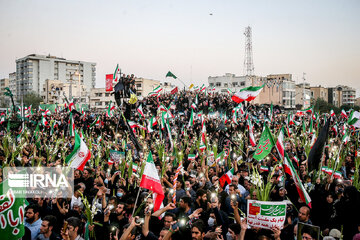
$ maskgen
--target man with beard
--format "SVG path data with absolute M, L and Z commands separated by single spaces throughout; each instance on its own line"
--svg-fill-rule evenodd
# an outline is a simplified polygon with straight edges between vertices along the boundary
M 31 240 L 35 240 L 38 236 L 40 233 L 40 229 L 42 222 L 41 218 L 40 217 L 40 209 L 39 205 L 35 204 L 31 204 L 25 208 L 25 216 L 26 216 L 24 225 L 31 231 Z
M 40 229 L 40 234 L 37 238 L 37 240 L 57 240 L 61 239 L 59 235 L 54 232 L 53 233 L 53 228 L 56 221 L 57 221 L 56 217 L 52 216 L 53 215 L 48 215 L 43 218 L 42 223 Z
M 205 225 L 202 220 L 196 220 L 192 225 L 191 230 L 192 240 L 203 240 L 205 235 Z
M 111 211 L 111 209 L 109 209 L 110 205 L 109 203 L 107 210 L 106 208 L 105 213 L 104 222 L 108 222 L 110 218 L 110 221 L 112 223 L 117 223 L 119 227 L 119 229 L 122 229 L 127 223 L 128 225 L 128 219 L 124 217 L 126 212 L 124 208 L 125 208 L 125 203 L 121 202 L 119 203 L 118 203 L 116 208 L 114 212 Z
M 61 231 L 62 238 L 65 240 L 85 240 L 79 235 L 83 229 L 82 228 L 82 224 L 80 219 L 75 217 L 71 217 L 66 220 L 68 223 L 67 229 Z

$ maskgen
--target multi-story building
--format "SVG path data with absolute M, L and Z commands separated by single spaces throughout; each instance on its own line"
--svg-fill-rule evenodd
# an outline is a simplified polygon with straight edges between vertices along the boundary
M 355 103 L 356 94 L 356 90 L 353 88 L 347 86 L 339 85 L 338 84 L 337 88 L 340 88 L 342 93 L 342 105 L 354 105 Z
M 311 100 L 314 104 L 315 103 L 317 99 L 321 99 L 327 102 L 328 102 L 328 89 L 319 85 L 320 86 L 310 87 L 311 93 Z
M 209 76 L 208 79 L 209 87 L 211 88 L 215 87 L 215 92 L 226 93 L 229 88 L 232 92 L 235 92 L 241 89 L 252 85 L 252 83 L 250 79 L 250 77 L 244 76 L 235 76 L 235 74 L 227 73 L 223 76 L 219 76 L 213 77 Z
M 95 88 L 91 90 L 90 97 L 90 106 L 89 108 L 93 110 L 103 110 L 107 108 L 110 102 L 110 101 L 114 102 L 114 96 L 110 94 L 112 93 L 106 91 L 106 88 Z
M 360 106 L 360 97 L 358 98 L 356 98 L 355 103 L 355 105 Z
M 9 73 L 9 88 L 14 96 L 16 96 L 16 72 L 12 72 L 14 73 Z M 15 102 L 15 99 L 14 100 Z
M 78 87 L 78 85 L 76 85 L 68 83 L 64 83 L 59 80 L 48 80 L 48 78 L 43 86 L 43 94 L 41 97 L 43 98 L 43 102 L 47 104 L 64 104 L 69 95 L 71 95 L 75 102 L 79 103 L 80 102 L 84 104 L 90 103 L 89 102 L 89 96 L 84 96 L 86 95 L 82 94 L 82 98 L 80 101 L 79 96 L 80 92 L 83 92 L 82 93 L 86 92 L 86 87 L 82 84 L 79 86 L 82 88 L 79 92 Z M 72 94 L 69 93 L 72 92 Z
M 138 96 L 146 97 L 149 93 L 153 91 L 153 89 L 160 85 L 160 81 L 156 80 L 149 79 L 143 78 L 135 78 L 135 85 L 137 97 Z
M 5 91 L 5 88 L 8 87 L 9 87 L 9 78 L 2 78 L 4 79 L 0 79 L 0 106 L 4 107 L 11 106 L 9 105 L 10 103 L 10 99 L 9 97 L 4 95 Z
M 32 54 L 16 60 L 16 95 L 19 99 L 20 96 L 32 91 L 42 96 L 45 96 L 43 87 L 47 79 L 48 80 L 58 80 L 63 83 L 72 83 L 72 85 L 84 85 L 87 92 L 79 92 L 83 96 L 88 96 L 91 89 L 95 88 L 96 78 L 96 64 L 94 63 L 81 61 L 69 60 L 48 55 L 48 56 Z M 77 88 L 81 90 L 81 87 Z
M 301 84 L 296 84 L 295 95 L 295 103 L 298 108 L 299 106 L 299 109 L 304 109 L 310 107 L 311 103 L 310 101 L 311 99 L 311 95 L 310 84 L 308 83 L 299 83 Z
M 338 87 L 330 87 L 332 88 L 328 88 L 328 102 L 336 107 L 340 107 L 342 104 L 342 88 Z
M 273 74 L 258 78 L 258 85 L 265 84 L 263 91 L 259 95 L 255 101 L 255 103 L 264 104 L 264 103 L 269 104 L 273 103 L 273 104 L 282 106 L 286 109 L 295 109 L 295 83 L 292 79 L 292 74 Z

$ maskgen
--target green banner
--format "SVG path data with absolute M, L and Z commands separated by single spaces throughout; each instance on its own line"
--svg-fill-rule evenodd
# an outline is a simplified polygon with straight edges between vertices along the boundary
M 25 232 L 24 226 L 25 208 L 25 199 L 23 198 L 15 197 L 15 195 L 11 188 L 8 187 L 8 180 L 6 180 L 0 184 L 0 227 L 1 231 L 0 231 L 2 239 L 12 240 L 19 239 L 23 237 Z

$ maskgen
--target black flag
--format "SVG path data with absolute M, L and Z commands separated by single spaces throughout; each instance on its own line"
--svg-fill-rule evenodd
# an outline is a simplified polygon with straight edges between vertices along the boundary
M 327 141 L 329 128 L 330 123 L 330 119 L 331 118 L 327 119 L 325 124 L 324 126 L 321 130 L 318 137 L 311 150 L 310 151 L 308 158 L 308 171 L 309 173 L 313 170 L 318 168 L 320 162 L 322 157 L 323 149 Z

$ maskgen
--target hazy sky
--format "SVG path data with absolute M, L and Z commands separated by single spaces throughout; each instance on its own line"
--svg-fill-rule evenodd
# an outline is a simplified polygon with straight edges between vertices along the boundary
M 291 73 L 295 81 L 300 82 L 304 71 L 308 81 L 313 85 L 334 86 L 338 84 L 354 86 L 360 94 L 360 0 L 322 0 L 282 1 L 196 0 L 161 1 L 149 0 L 114 1 L 66 0 L 57 1 L 45 0 L 0 0 L 0 78 L 7 77 L 9 73 L 15 71 L 15 59 L 34 53 L 46 55 L 50 54 L 72 60 L 83 60 L 97 63 L 97 87 L 104 87 L 105 73 L 112 73 L 118 62 L 123 72 L 150 79 L 165 80 L 165 74 L 170 70 L 187 84 L 192 82 L 207 83 L 208 76 L 219 76 L 229 72 L 241 76 L 244 72 L 245 37 L 243 33 L 246 26 L 251 26 L 253 33 L 253 56 L 256 75 L 264 76 L 268 74 Z

